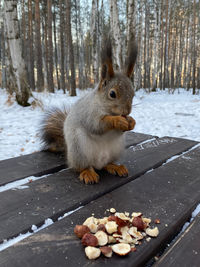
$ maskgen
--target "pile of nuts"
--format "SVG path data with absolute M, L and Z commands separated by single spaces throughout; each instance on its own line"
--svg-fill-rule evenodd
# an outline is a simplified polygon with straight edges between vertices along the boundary
M 130 217 L 129 212 L 122 213 L 116 212 L 115 208 L 110 208 L 111 216 L 98 219 L 92 216 L 86 219 L 83 225 L 76 225 L 74 229 L 74 233 L 80 238 L 82 243 L 85 247 L 85 251 L 86 255 L 89 259 L 95 259 L 99 257 L 101 253 L 106 257 L 111 258 L 113 252 L 120 256 L 124 256 L 132 251 L 136 251 L 135 246 L 141 244 L 141 240 L 145 239 L 149 242 L 151 239 L 151 237 L 157 237 L 159 233 L 158 227 L 150 228 L 151 219 L 143 217 L 143 214 L 140 212 L 133 212 Z M 161 220 L 157 219 L 153 223 L 159 224 Z

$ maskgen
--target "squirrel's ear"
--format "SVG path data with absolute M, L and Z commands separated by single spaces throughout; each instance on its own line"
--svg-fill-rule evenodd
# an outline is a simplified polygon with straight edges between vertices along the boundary
M 129 41 L 128 48 L 128 55 L 125 62 L 125 68 L 126 66 L 125 74 L 130 78 L 133 71 L 137 56 L 138 48 L 137 50 L 137 45 L 134 38 L 133 38 Z
M 102 48 L 101 55 L 101 62 L 102 66 L 101 71 L 101 80 L 103 80 L 107 78 L 112 78 L 114 75 L 114 73 L 112 61 L 112 50 L 111 41 L 109 37 L 104 43 L 105 43 L 104 47 Z

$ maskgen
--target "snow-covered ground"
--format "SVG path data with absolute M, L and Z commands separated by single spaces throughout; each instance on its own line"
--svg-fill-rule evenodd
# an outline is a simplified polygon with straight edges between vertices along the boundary
M 131 115 L 135 118 L 137 124 L 134 131 L 149 134 L 155 135 L 160 137 L 165 136 L 169 136 L 178 137 L 200 141 L 200 95 L 193 95 L 185 90 L 182 89 L 176 90 L 174 94 L 168 94 L 167 90 L 148 94 L 143 90 L 139 90 L 134 98 L 132 111 Z M 45 109 L 54 106 L 70 105 L 76 102 L 78 98 L 88 92 L 77 90 L 78 96 L 76 97 L 69 97 L 68 95 L 64 95 L 61 90 L 56 92 L 55 94 L 43 93 L 36 93 L 33 95 L 42 102 L 42 108 L 39 106 L 34 107 L 32 106 L 24 108 L 16 104 L 12 98 L 8 100 L 8 96 L 5 90 L 0 89 L 0 160 L 31 153 L 40 150 L 41 146 L 38 135 L 38 129 Z

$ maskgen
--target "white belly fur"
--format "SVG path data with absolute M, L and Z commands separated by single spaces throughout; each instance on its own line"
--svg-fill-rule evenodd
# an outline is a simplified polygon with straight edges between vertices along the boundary
M 83 134 L 84 136 L 85 142 L 81 144 L 83 146 L 81 150 L 85 155 L 87 159 L 95 169 L 101 169 L 107 164 L 112 162 L 118 158 L 123 151 L 124 149 L 124 137 L 122 133 L 114 131 L 111 131 L 103 135 L 91 135 L 89 136 L 84 132 L 81 133 L 83 139 Z

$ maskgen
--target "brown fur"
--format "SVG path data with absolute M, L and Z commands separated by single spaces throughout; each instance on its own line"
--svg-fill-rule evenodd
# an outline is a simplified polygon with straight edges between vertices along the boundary
M 109 38 L 105 43 L 105 45 L 102 50 L 101 55 L 102 66 L 101 75 L 102 79 L 111 78 L 114 76 L 114 73 L 112 61 L 112 50 L 111 41 Z M 109 75 L 108 76 L 108 77 L 105 76 Z
M 67 115 L 67 112 L 65 108 L 62 110 L 58 108 L 54 108 L 46 112 L 45 117 L 42 123 L 40 131 L 41 131 L 41 139 L 44 145 L 44 149 L 47 149 L 48 151 L 55 152 L 64 152 L 66 148 L 66 145 L 64 139 L 63 129 L 64 121 Z
M 137 56 L 138 48 L 137 50 L 137 45 L 134 39 L 130 40 L 128 47 L 128 55 L 126 59 L 125 64 L 126 69 L 125 74 L 130 78 L 132 74 L 136 60 Z

